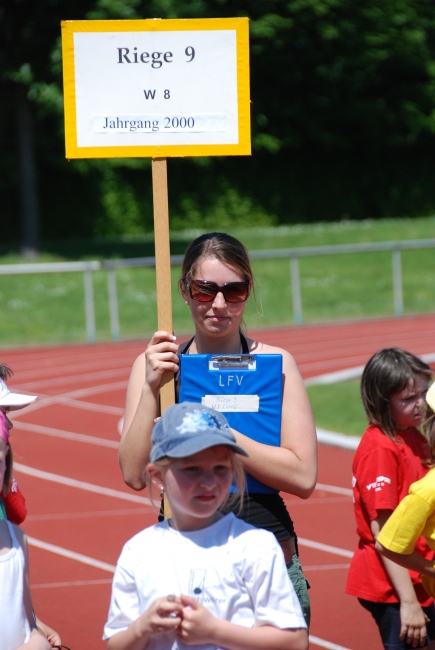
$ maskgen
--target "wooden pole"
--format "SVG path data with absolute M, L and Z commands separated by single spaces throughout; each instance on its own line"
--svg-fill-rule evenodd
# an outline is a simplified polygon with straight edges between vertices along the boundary
M 167 170 L 166 158 L 152 159 L 152 172 L 154 219 L 156 269 L 156 290 L 157 296 L 158 330 L 173 332 L 172 319 L 171 276 L 170 251 L 169 222 L 168 197 Z M 162 414 L 171 405 L 175 403 L 175 385 L 173 373 L 168 372 L 163 375 L 160 392 L 160 405 Z M 164 518 L 169 518 L 171 513 L 168 501 L 165 496 L 164 501 Z
M 170 251 L 169 222 L 168 199 L 167 168 L 167 158 L 152 159 L 152 171 L 155 243 L 157 307 L 158 317 L 158 330 L 173 332 L 172 317 L 171 276 Z M 165 373 L 161 384 L 160 397 L 161 413 L 165 411 L 167 407 L 175 403 L 175 388 L 173 373 Z

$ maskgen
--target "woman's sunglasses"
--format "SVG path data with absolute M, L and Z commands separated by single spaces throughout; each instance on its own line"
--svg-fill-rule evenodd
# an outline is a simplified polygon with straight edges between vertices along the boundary
M 186 286 L 189 291 L 190 297 L 194 300 L 202 302 L 212 302 L 220 291 L 223 295 L 226 303 L 237 303 L 246 301 L 250 293 L 250 281 L 230 282 L 219 285 L 214 282 L 203 280 L 193 280 L 189 283 L 186 283 Z

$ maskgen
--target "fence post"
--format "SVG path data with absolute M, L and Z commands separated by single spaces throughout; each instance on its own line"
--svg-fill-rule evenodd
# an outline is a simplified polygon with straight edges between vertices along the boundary
M 401 251 L 399 247 L 397 247 L 392 250 L 392 262 L 393 280 L 394 302 L 394 311 L 396 316 L 402 316 L 404 312 L 403 303 L 402 278 L 401 259 Z
M 116 273 L 115 267 L 108 267 L 107 271 L 108 291 L 111 334 L 113 340 L 120 340 L 120 332 L 119 313 L 117 296 Z
M 298 257 L 293 255 L 290 259 L 291 283 L 293 307 L 294 321 L 296 325 L 301 325 L 303 321 L 302 305 L 300 284 L 299 267 Z
M 87 341 L 90 343 L 95 342 L 96 332 L 95 319 L 94 298 L 93 283 L 92 270 L 89 268 L 84 271 L 84 281 L 85 303 L 86 325 L 86 329 Z

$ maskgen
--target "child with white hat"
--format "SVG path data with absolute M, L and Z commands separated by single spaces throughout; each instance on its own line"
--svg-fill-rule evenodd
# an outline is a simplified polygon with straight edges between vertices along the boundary
M 0 491 L 0 519 L 7 519 L 11 521 L 15 524 L 21 524 L 25 519 L 27 512 L 24 497 L 20 491 L 17 482 L 13 476 L 10 476 Z M 12 372 L 7 364 L 0 363 L 0 411 L 4 413 L 8 442 L 9 438 L 9 432 L 12 428 L 13 424 L 8 416 L 9 412 L 24 408 L 35 401 L 37 396 L 11 392 L 4 381 L 11 376 Z M 10 466 L 12 467 L 12 450 L 9 444 L 9 453 L 11 460 Z
M 22 409 L 31 404 L 36 400 L 38 396 L 11 392 L 5 382 L 13 373 L 7 364 L 0 363 L 0 445 L 3 451 L 5 462 L 5 473 L 0 484 L 0 526 L 2 520 L 7 520 L 8 534 L 4 533 L 5 537 L 10 537 L 12 543 L 11 552 L 15 543 L 17 555 L 25 549 L 25 558 L 27 554 L 27 544 L 25 535 L 13 524 L 21 524 L 25 519 L 27 512 L 24 498 L 12 473 L 13 465 L 13 457 L 9 437 L 13 424 L 7 415 L 11 412 Z M 29 637 L 32 644 L 36 644 L 35 648 L 44 647 L 35 631 L 40 630 L 51 646 L 60 645 L 61 641 L 59 634 L 49 626 L 36 617 L 31 606 L 30 590 L 26 597 L 26 606 L 31 612 L 31 625 L 36 626 Z

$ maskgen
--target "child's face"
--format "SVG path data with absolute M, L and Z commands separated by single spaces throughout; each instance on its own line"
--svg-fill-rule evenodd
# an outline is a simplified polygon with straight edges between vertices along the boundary
M 214 523 L 219 517 L 217 511 L 224 501 L 230 489 L 233 473 L 232 455 L 226 446 L 222 445 L 210 448 L 186 458 L 174 460 L 168 467 L 162 470 L 161 477 L 172 511 L 171 519 L 176 529 L 185 531 L 202 529 Z
M 8 449 L 8 444 L 2 439 L 4 438 L 0 438 L 0 491 L 2 490 L 3 486 L 4 479 L 4 475 L 6 470 L 6 456 Z
M 421 376 L 416 376 L 413 380 L 409 380 L 407 386 L 402 390 L 390 396 L 390 410 L 392 418 L 397 428 L 402 429 L 419 426 L 423 423 L 424 415 L 425 396 L 428 389 L 428 380 Z

